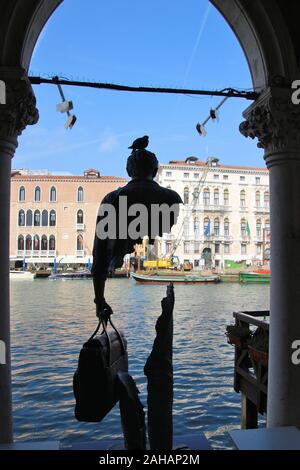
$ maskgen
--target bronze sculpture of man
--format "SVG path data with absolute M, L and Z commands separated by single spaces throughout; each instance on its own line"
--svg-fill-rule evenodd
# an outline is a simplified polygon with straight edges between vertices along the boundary
M 96 309 L 97 317 L 105 309 L 112 313 L 110 306 L 106 303 L 104 295 L 105 282 L 110 271 L 122 266 L 125 255 L 134 252 L 134 244 L 141 243 L 143 236 L 148 236 L 150 243 L 158 236 L 170 231 L 177 219 L 179 210 L 179 204 L 183 202 L 177 192 L 160 186 L 154 179 L 158 170 L 158 161 L 155 154 L 143 148 L 133 150 L 127 161 L 126 170 L 131 179 L 127 185 L 106 195 L 100 205 L 97 222 L 93 251 L 93 258 L 92 273 L 94 285 Z M 170 209 L 167 230 L 165 223 L 165 212 L 161 208 Z M 143 216 L 133 218 L 138 212 L 143 212 Z M 108 217 L 108 212 L 112 213 L 116 217 Z M 128 213 L 123 209 L 125 201 Z M 107 230 L 103 230 L 105 225 Z

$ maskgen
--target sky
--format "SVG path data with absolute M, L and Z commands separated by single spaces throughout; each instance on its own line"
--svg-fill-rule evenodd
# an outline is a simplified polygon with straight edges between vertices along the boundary
M 30 75 L 50 77 L 56 75 L 76 80 L 97 81 L 139 86 L 180 87 L 211 90 L 231 87 L 246 90 L 252 87 L 250 74 L 244 54 L 233 32 L 218 11 L 206 0 L 153 0 L 149 1 L 131 0 L 85 0 L 83 9 L 83 0 L 65 0 L 48 21 L 37 42 L 30 65 Z M 39 123 L 34 126 L 28 126 L 19 140 L 19 145 L 13 163 L 14 168 L 44 169 L 63 173 L 82 174 L 86 168 L 97 168 L 102 175 L 126 176 L 125 166 L 129 152 L 128 147 L 134 139 L 147 134 L 150 138 L 149 150 L 156 154 L 160 162 L 165 163 L 171 160 L 183 160 L 192 155 L 205 160 L 210 156 L 218 157 L 222 163 L 226 164 L 264 167 L 263 154 L 254 141 L 245 138 L 238 132 L 239 124 L 243 120 L 242 113 L 252 102 L 242 99 L 229 99 L 221 109 L 219 123 L 209 122 L 206 127 L 207 137 L 200 137 L 194 129 L 198 121 L 202 122 L 208 116 L 210 108 L 218 105 L 222 98 L 135 93 L 88 89 L 68 86 L 63 87 L 66 99 L 72 100 L 77 121 L 72 130 L 65 130 L 66 114 L 56 113 L 56 104 L 61 102 L 57 87 L 50 85 L 35 85 L 34 89 L 40 114 Z

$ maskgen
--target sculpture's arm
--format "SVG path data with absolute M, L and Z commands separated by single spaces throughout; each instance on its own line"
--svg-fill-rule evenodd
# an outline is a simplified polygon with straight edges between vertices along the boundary
M 105 301 L 104 294 L 105 288 L 105 284 L 106 280 L 102 278 L 100 278 L 94 275 L 93 277 L 93 281 L 95 297 L 95 302 L 97 306 L 102 307 Z
M 108 310 L 111 315 L 112 312 L 111 307 L 106 303 L 104 295 L 105 287 L 105 283 L 107 278 L 108 268 L 108 252 L 107 239 L 100 239 L 97 235 L 97 229 L 96 229 L 94 241 L 93 252 L 93 263 L 91 271 L 93 277 L 93 281 L 95 297 L 94 301 L 96 304 L 96 313 L 98 317 L 104 309 Z M 100 218 L 98 216 L 97 223 L 98 223 Z

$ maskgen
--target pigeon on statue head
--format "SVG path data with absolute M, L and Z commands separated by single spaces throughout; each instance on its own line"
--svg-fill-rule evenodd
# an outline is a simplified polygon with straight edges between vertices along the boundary
M 133 141 L 132 145 L 129 147 L 127 148 L 132 149 L 132 151 L 146 149 L 149 143 L 149 137 L 146 135 Z

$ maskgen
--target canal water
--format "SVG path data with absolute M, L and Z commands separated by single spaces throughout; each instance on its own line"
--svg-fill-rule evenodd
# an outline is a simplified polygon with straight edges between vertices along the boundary
M 118 406 L 100 423 L 78 423 L 74 417 L 74 401 L 72 387 L 72 378 L 77 365 L 79 350 L 97 325 L 93 300 L 93 289 L 91 280 L 52 281 L 48 280 L 22 281 L 11 281 L 14 431 L 16 441 L 49 440 L 60 440 L 65 447 L 74 442 L 102 439 L 116 439 L 122 436 Z M 203 431 L 216 448 L 230 448 L 230 440 L 227 434 L 228 430 L 240 427 L 240 396 L 233 391 L 233 371 L 234 349 L 226 343 L 225 327 L 233 321 L 232 312 L 242 310 L 265 310 L 269 308 L 269 286 L 264 285 L 221 284 L 215 285 L 175 285 L 174 336 L 174 435 L 181 436 Z M 138 285 L 131 279 L 110 279 L 107 283 L 106 297 L 114 312 L 114 323 L 124 331 L 128 341 L 130 371 L 138 385 L 142 402 L 146 405 L 146 380 L 143 374 L 143 367 L 151 349 L 155 334 L 155 322 L 161 312 L 160 301 L 165 296 L 166 286 Z

